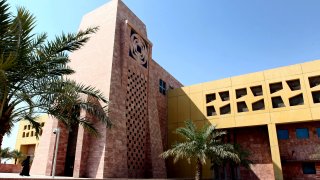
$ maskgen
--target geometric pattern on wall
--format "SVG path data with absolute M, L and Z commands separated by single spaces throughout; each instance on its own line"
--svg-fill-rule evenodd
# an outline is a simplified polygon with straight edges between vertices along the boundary
M 266 106 L 265 104 L 267 100 L 265 98 L 264 93 L 268 93 L 270 98 L 270 108 L 274 109 L 288 107 L 300 106 L 305 104 L 304 95 L 299 77 L 295 79 L 291 79 L 275 82 L 270 82 L 267 86 L 268 92 L 263 92 L 263 85 L 257 85 L 253 86 L 241 87 L 234 89 L 234 97 L 231 96 L 229 92 L 233 91 L 231 88 L 227 90 L 222 91 L 210 92 L 205 95 L 206 109 L 205 108 L 207 117 L 211 117 L 228 114 L 232 113 L 231 110 L 235 111 L 235 113 L 242 113 L 265 110 Z M 314 76 L 308 78 L 309 82 L 309 86 L 311 90 L 311 95 L 313 99 L 313 103 L 320 103 L 320 75 Z M 230 103 L 230 100 L 234 102 L 234 108 L 232 103 Z
M 132 29 L 131 28 L 130 39 L 130 43 L 129 56 L 137 61 L 144 67 L 146 68 L 148 67 L 149 53 L 149 47 L 147 42 L 138 34 Z
M 143 177 L 146 171 L 146 167 L 147 139 L 148 124 L 147 119 L 147 83 L 146 78 L 142 75 L 131 71 L 133 70 L 128 70 L 128 80 L 126 96 L 126 112 L 127 144 L 127 154 L 128 176 L 131 178 L 136 178 Z

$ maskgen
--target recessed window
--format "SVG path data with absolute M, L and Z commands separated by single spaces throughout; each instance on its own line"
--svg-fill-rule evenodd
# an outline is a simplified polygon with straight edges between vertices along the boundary
M 311 162 L 306 162 L 308 163 L 302 163 L 302 166 L 303 174 L 316 174 L 316 172 L 315 163 Z
M 26 137 L 29 137 L 29 133 L 30 132 L 26 133 Z
M 252 104 L 252 110 L 255 111 L 260 110 L 264 110 L 265 108 L 264 99 L 260 99 L 262 100 L 257 101 Z
M 279 83 L 273 83 L 269 85 L 270 89 L 270 92 L 271 94 L 281 90 L 283 89 L 282 82 L 277 82 Z
M 25 135 L 25 132 L 23 132 L 22 136 L 24 139 Z
M 42 122 L 41 125 L 41 127 L 44 127 L 44 122 Z
M 285 105 L 281 97 L 279 96 L 275 97 L 272 97 L 272 104 L 273 108 L 278 108 L 285 107 Z
M 254 96 L 262 96 L 263 95 L 262 86 L 253 86 L 255 87 L 250 87 L 251 90 Z
M 284 140 L 289 139 L 289 134 L 288 130 L 284 129 L 280 130 L 277 130 L 277 136 L 279 140 Z
M 247 91 L 246 88 L 241 88 L 243 89 L 237 89 L 236 92 L 236 97 L 237 99 L 247 95 Z
M 206 97 L 206 103 L 209 103 L 215 100 L 216 98 L 216 97 L 215 93 L 211 93 L 213 94 L 207 94 Z
M 318 137 L 320 137 L 320 128 L 316 128 L 316 132 Z
M 25 131 L 27 129 L 27 125 L 25 125 L 24 128 Z
M 300 81 L 301 80 L 298 79 L 294 80 L 286 81 L 288 85 L 291 90 L 291 91 L 300 90 L 301 88 Z
M 31 137 L 33 137 L 34 133 L 35 132 L 31 131 Z
M 320 85 L 320 76 L 315 76 L 307 78 L 309 79 L 309 84 L 312 89 L 314 87 Z
M 228 105 L 226 105 L 220 108 L 220 115 L 229 114 L 231 113 L 231 108 L 229 103 Z
M 292 106 L 303 105 L 304 103 L 303 95 L 302 94 L 298 94 L 300 95 L 297 95 L 293 97 L 289 98 L 289 102 L 290 106 Z
M 216 114 L 216 112 L 214 106 L 208 106 L 207 109 L 207 116 L 215 116 Z
M 309 138 L 309 133 L 308 128 L 297 128 L 296 131 L 296 135 L 297 139 L 305 139 Z
M 229 95 L 229 91 L 225 91 L 223 92 L 219 92 L 220 97 L 222 101 L 229 101 L 230 97 Z
M 241 102 L 237 102 L 237 108 L 239 113 L 242 112 L 248 112 L 248 108 L 245 102 L 243 101 Z
M 28 125 L 28 129 L 29 131 L 31 126 L 29 125 Z
M 320 91 L 313 91 L 312 94 L 313 102 L 316 103 L 320 103 Z
M 161 79 L 159 81 L 159 92 L 164 95 L 166 95 L 166 82 Z

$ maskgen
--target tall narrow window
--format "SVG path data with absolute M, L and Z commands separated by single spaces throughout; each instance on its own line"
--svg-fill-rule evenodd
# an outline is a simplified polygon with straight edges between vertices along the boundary
M 159 81 L 159 92 L 164 95 L 166 95 L 166 82 L 161 79 Z

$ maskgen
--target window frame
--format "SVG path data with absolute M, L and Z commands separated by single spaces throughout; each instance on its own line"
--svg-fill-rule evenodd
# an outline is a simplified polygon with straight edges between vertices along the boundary
M 316 174 L 316 170 L 315 163 L 313 162 L 305 162 L 301 164 L 301 166 L 303 174 Z
M 166 90 L 167 90 L 166 86 L 166 82 L 164 80 L 160 79 L 159 80 L 159 92 L 164 95 L 166 95 Z

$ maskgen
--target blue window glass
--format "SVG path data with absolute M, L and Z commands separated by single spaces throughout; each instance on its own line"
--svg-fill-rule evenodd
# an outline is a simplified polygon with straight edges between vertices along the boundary
M 320 136 L 320 128 L 316 128 L 316 131 L 319 138 Z
M 288 130 L 277 130 L 277 136 L 279 140 L 282 140 L 289 139 L 289 134 Z
M 316 174 L 316 172 L 315 163 L 303 163 L 302 166 L 303 174 Z
M 309 133 L 308 128 L 297 128 L 296 131 L 296 135 L 297 139 L 305 139 L 309 138 Z

